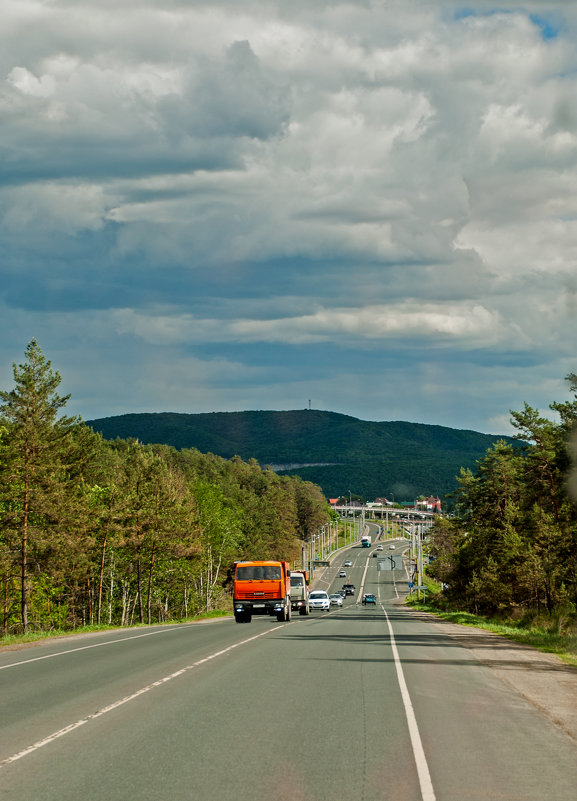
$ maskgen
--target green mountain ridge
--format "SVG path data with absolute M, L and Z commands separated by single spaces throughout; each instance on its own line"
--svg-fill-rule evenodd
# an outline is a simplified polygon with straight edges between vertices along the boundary
M 195 414 L 165 412 L 128 414 L 86 421 L 88 425 L 107 439 L 136 439 L 144 443 L 161 443 L 180 449 L 191 448 L 229 458 L 255 459 L 263 465 L 291 466 L 278 472 L 288 475 L 296 475 L 320 485 L 326 496 L 333 497 L 351 492 L 370 499 L 381 496 L 393 497 L 397 500 L 412 500 L 419 494 L 445 495 L 456 488 L 461 467 L 475 468 L 476 463 L 497 440 L 519 443 L 510 437 L 484 434 L 478 432 L 402 421 L 372 422 L 333 412 L 314 410 L 277 411 L 218 412 Z

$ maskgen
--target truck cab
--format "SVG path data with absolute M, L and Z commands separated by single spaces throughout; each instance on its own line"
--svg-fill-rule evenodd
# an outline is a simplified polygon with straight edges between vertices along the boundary
M 236 622 L 241 623 L 251 622 L 253 614 L 276 616 L 279 622 L 291 620 L 291 594 L 290 579 L 291 573 L 289 563 L 284 561 L 264 561 L 244 561 L 235 563 L 235 570 L 233 592 L 234 613 Z

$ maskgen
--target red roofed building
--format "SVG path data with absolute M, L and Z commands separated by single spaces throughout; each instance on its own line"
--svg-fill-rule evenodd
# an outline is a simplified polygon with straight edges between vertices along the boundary
M 432 512 L 441 512 L 441 502 L 440 498 L 430 495 L 422 500 L 418 500 L 414 503 L 416 508 L 423 508 L 427 511 Z

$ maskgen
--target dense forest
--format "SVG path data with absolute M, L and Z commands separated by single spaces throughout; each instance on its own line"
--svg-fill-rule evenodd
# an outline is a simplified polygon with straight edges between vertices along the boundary
M 462 470 L 455 495 L 457 516 L 437 521 L 432 538 L 431 551 L 435 561 L 429 566 L 429 573 L 444 584 L 444 597 L 452 604 L 480 614 L 530 615 L 541 610 L 548 614 L 561 610 L 572 616 L 577 608 L 577 509 L 571 453 L 574 447 L 577 418 L 577 375 L 571 373 L 567 378 L 574 399 L 562 403 L 554 402 L 549 407 L 555 414 L 554 422 L 526 404 L 522 411 L 512 412 L 512 422 L 525 445 L 520 450 L 505 442 L 496 443 L 479 463 L 475 471 Z
M 256 460 L 226 459 L 190 448 L 178 450 L 170 446 L 143 444 L 134 439 L 105 440 L 78 418 L 66 417 L 63 411 L 69 397 L 58 394 L 61 379 L 34 340 L 27 346 L 24 364 L 14 365 L 14 389 L 0 393 L 0 634 L 71 628 L 84 624 L 126 625 L 181 619 L 226 603 L 231 566 L 236 559 L 257 558 L 292 559 L 300 555 L 300 543 L 329 520 L 330 510 L 319 487 L 297 477 L 284 477 L 260 466 Z
M 327 497 L 336 497 L 351 491 L 369 500 L 384 496 L 400 501 L 412 501 L 421 494 L 445 496 L 457 487 L 457 477 L 461 468 L 471 468 L 500 437 L 477 432 L 408 422 L 370 422 L 333 412 L 308 410 L 221 412 L 203 414 L 153 413 L 129 414 L 89 421 L 88 425 L 108 439 L 132 437 L 146 443 L 163 443 L 179 448 L 193 447 L 228 458 L 237 455 L 243 458 L 256 458 L 261 465 L 270 465 L 281 475 L 297 475 L 320 486 Z

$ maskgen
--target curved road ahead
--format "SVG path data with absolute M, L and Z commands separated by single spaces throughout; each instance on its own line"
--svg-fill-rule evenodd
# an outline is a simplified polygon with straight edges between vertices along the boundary
M 251 625 L 238 625 L 231 619 L 196 624 L 115 631 L 43 642 L 35 647 L 0 651 L 0 797 L 17 801 L 276 801 L 459 801 L 470 800 L 563 801 L 577 796 L 577 750 L 575 742 L 471 655 L 470 651 L 425 618 L 402 607 L 402 597 L 408 589 L 403 572 L 378 572 L 369 551 L 354 547 L 324 577 L 336 588 L 344 581 L 335 577 L 345 557 L 354 560 L 346 578 L 357 585 L 357 596 L 346 600 L 344 608 L 280 624 L 276 620 L 253 618 Z M 360 605 L 360 588 L 378 595 L 377 608 Z

